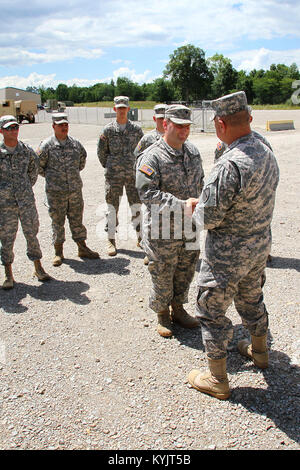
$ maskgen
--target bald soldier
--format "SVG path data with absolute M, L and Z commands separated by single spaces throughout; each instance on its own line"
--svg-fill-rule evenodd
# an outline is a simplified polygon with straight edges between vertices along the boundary
M 87 232 L 86 228 L 83 224 L 83 216 L 84 204 L 82 190 L 83 185 L 80 173 L 84 168 L 86 162 L 87 154 L 85 149 L 79 141 L 68 135 L 69 129 L 68 115 L 64 113 L 55 113 L 52 117 L 52 127 L 55 134 L 42 141 L 37 151 L 39 159 L 39 174 L 45 178 L 45 186 L 50 218 L 52 222 L 52 232 L 55 254 L 53 261 L 53 266 L 60 266 L 64 260 L 63 249 L 63 245 L 65 241 L 65 219 L 68 218 L 70 228 L 73 240 L 78 245 L 78 256 L 82 258 L 97 259 L 100 255 L 86 246 Z
M 263 299 L 261 280 L 271 248 L 271 232 L 270 228 L 274 209 L 276 189 L 279 181 L 279 169 L 273 151 L 251 133 L 249 114 L 245 92 L 237 92 L 212 101 L 217 137 L 229 147 L 215 165 L 205 185 L 199 202 L 194 210 L 193 219 L 201 229 L 207 229 L 204 251 L 198 279 L 197 315 L 201 324 L 202 337 L 208 361 L 208 372 L 202 373 L 198 370 L 192 370 L 188 377 L 190 384 L 196 389 L 220 399 L 227 399 L 230 395 L 226 364 L 227 356 L 227 346 L 233 335 L 233 325 L 225 313 L 233 301 L 236 309 L 251 337 L 238 343 L 238 350 L 244 356 L 252 360 L 258 368 L 268 368 L 268 351 L 267 347 L 268 315 Z
M 200 153 L 194 145 L 187 141 L 192 121 L 190 108 L 180 105 L 171 105 L 166 108 L 164 123 L 164 136 L 144 151 L 138 161 L 136 173 L 136 182 L 141 202 L 147 207 L 143 217 L 143 232 L 142 246 L 149 260 L 148 268 L 151 276 L 152 284 L 149 302 L 150 308 L 157 313 L 158 324 L 157 331 L 162 337 L 170 337 L 173 333 L 173 322 L 177 323 L 186 328 L 193 328 L 199 325 L 198 321 L 187 312 L 183 306 L 188 300 L 188 293 L 195 271 L 199 256 L 199 248 L 197 243 L 192 243 L 196 234 L 191 230 L 186 230 L 185 210 L 187 201 L 192 200 L 197 201 L 202 189 L 204 175 Z
M 139 221 L 140 213 L 139 209 L 140 205 L 139 197 L 135 185 L 135 160 L 134 151 L 143 134 L 141 127 L 136 123 L 128 120 L 128 113 L 130 109 L 129 102 L 129 98 L 125 96 L 119 96 L 114 98 L 114 110 L 116 113 L 116 119 L 104 127 L 103 131 L 98 140 L 97 153 L 100 163 L 105 169 L 105 198 L 107 206 L 106 219 L 107 217 L 106 229 L 108 237 L 107 246 L 107 252 L 109 256 L 114 256 L 117 254 L 116 241 L 116 231 L 118 224 L 118 213 L 121 198 L 125 187 L 129 205 L 132 213 L 132 222 L 137 233 L 138 245 L 140 238 L 140 228 Z
M 41 263 L 42 254 L 37 236 L 39 227 L 39 222 L 33 189 L 38 177 L 38 161 L 37 156 L 32 148 L 18 139 L 19 129 L 19 125 L 15 117 L 11 115 L 5 115 L 0 118 L 0 132 L 4 138 L 0 145 L 0 225 L 1 261 L 5 268 L 5 278 L 2 289 L 10 289 L 14 287 L 14 279 L 12 270 L 12 266 L 14 259 L 14 254 L 13 249 L 18 229 L 18 223 L 21 222 L 22 229 L 27 243 L 27 256 L 34 264 L 34 273 L 40 281 L 46 281 L 51 278 L 44 270 Z

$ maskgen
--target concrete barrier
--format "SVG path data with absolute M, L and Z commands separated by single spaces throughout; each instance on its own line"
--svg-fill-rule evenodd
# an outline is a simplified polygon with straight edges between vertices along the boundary
M 290 130 L 293 129 L 295 129 L 294 125 L 294 121 L 290 120 L 282 120 L 280 121 L 267 121 L 267 128 L 266 126 L 267 131 Z

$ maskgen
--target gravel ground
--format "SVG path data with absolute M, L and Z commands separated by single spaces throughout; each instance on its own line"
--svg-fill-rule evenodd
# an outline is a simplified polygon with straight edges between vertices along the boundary
M 96 155 L 96 145 L 100 129 L 93 125 L 71 124 L 70 134 L 80 139 L 88 151 L 87 166 L 83 172 L 85 207 L 84 219 L 88 230 L 88 245 L 100 252 L 101 260 L 80 260 L 68 228 L 64 264 L 57 269 L 52 266 L 53 250 L 51 243 L 50 221 L 44 202 L 44 181 L 39 177 L 35 190 L 40 219 L 39 238 L 43 253 L 43 264 L 54 280 L 41 285 L 32 275 L 32 265 L 27 258 L 24 238 L 20 229 L 16 242 L 14 270 L 16 285 L 12 291 L 0 291 L 0 448 L 28 450 L 48 449 L 87 450 L 221 450 L 299 450 L 299 349 L 300 231 L 298 190 L 300 169 L 299 148 L 300 111 L 290 112 L 254 111 L 253 127 L 269 138 L 279 162 L 281 174 L 273 223 L 273 262 L 267 269 L 265 300 L 270 316 L 270 367 L 262 372 L 237 353 L 236 343 L 246 335 L 234 307 L 227 312 L 234 324 L 235 334 L 228 355 L 228 369 L 232 394 L 229 400 L 221 401 L 200 393 L 188 386 L 186 377 L 191 368 L 206 368 L 206 360 L 199 329 L 190 331 L 177 327 L 171 340 L 162 338 L 156 333 L 156 316 L 148 307 L 150 277 L 132 232 L 126 241 L 126 223 L 121 231 L 116 258 L 106 256 L 103 232 L 104 175 Z M 199 147 L 207 175 L 213 164 L 213 153 L 217 140 L 215 135 L 193 134 L 190 139 Z M 50 124 L 21 125 L 20 138 L 36 148 L 40 141 L 52 132 Z M 272 132 L 265 132 L 267 119 L 294 119 L 296 130 Z M 193 314 L 196 295 L 196 276 L 191 287 L 188 309 Z M 121 213 L 127 213 L 125 198 Z

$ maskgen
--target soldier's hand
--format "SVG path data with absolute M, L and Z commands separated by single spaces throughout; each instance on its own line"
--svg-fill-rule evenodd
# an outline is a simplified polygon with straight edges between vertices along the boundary
M 189 199 L 185 201 L 185 213 L 187 216 L 192 217 L 192 215 L 196 206 L 199 201 L 199 199 L 197 198 L 189 198 Z

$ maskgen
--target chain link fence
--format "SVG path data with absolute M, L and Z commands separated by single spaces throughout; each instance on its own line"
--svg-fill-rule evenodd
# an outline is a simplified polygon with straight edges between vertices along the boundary
M 67 107 L 65 111 L 67 114 L 70 123 L 83 124 L 91 124 L 103 127 L 112 120 L 115 115 L 113 108 L 95 107 Z M 191 133 L 206 132 L 213 132 L 215 131 L 213 122 L 211 121 L 212 111 L 209 107 L 202 106 L 200 107 L 191 107 L 192 111 L 192 119 L 194 123 L 191 127 Z M 153 119 L 154 114 L 152 109 L 132 109 L 130 118 L 132 118 L 140 124 L 145 129 L 151 129 L 155 127 Z M 52 113 L 44 110 L 39 110 L 36 116 L 36 122 L 52 122 Z

